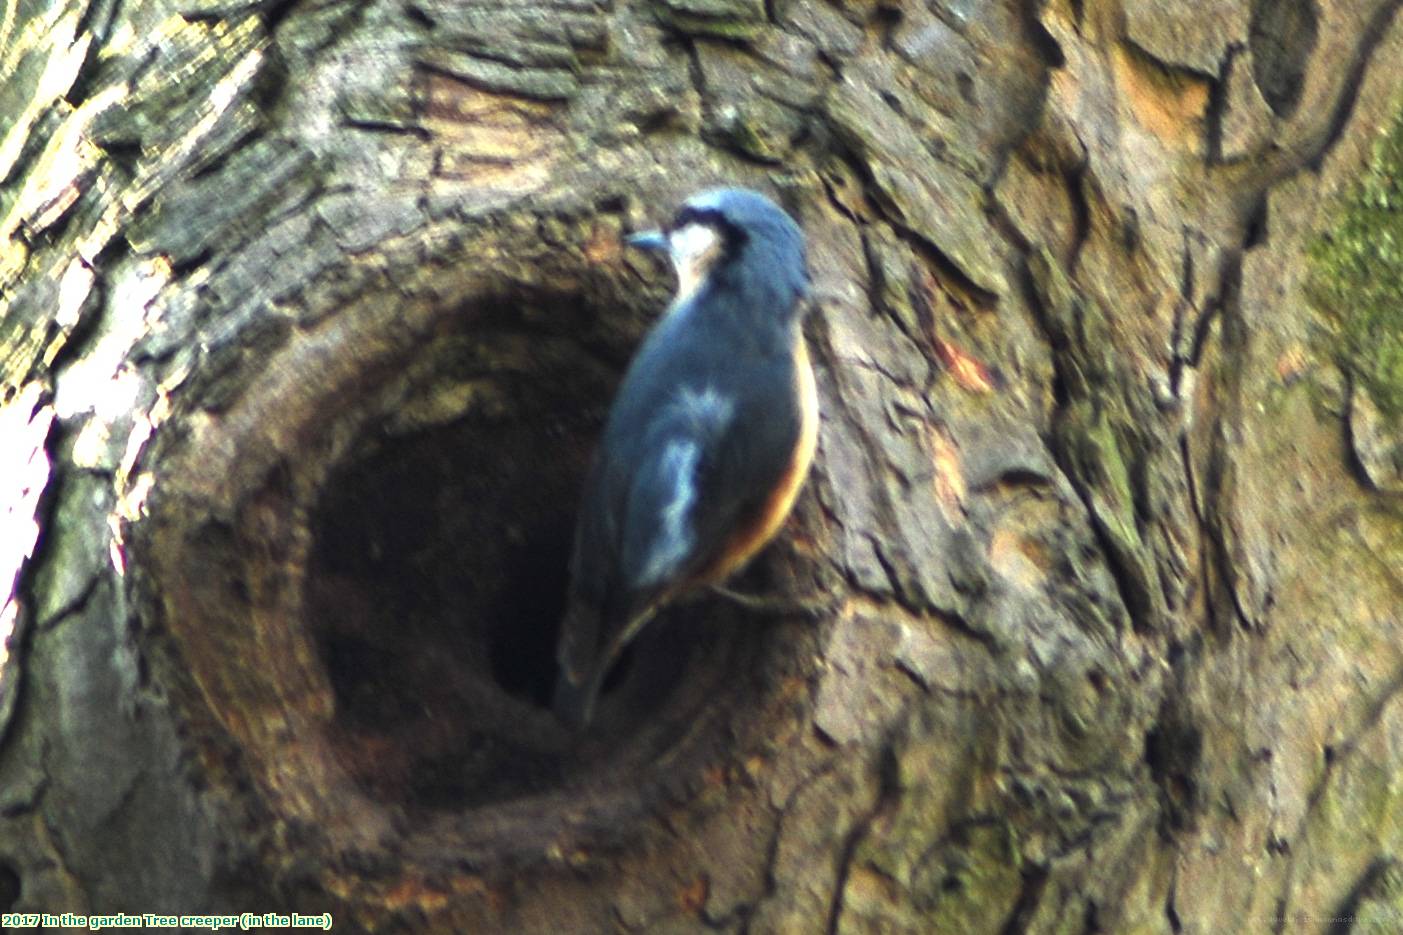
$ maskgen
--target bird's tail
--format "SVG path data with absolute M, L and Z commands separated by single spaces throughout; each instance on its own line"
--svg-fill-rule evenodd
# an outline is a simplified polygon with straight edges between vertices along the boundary
M 557 716 L 564 724 L 580 730 L 589 724 L 603 679 L 601 670 L 606 668 L 599 654 L 602 617 L 601 609 L 573 599 L 562 621 L 557 651 L 558 675 L 551 704 Z
M 610 610 L 603 611 L 578 605 L 571 607 L 563 620 L 557 655 L 559 670 L 553 697 L 553 709 L 560 720 L 575 729 L 581 729 L 589 725 L 602 686 L 625 644 L 630 641 L 653 614 L 653 604 L 627 614 L 615 614 Z M 623 627 L 617 627 L 607 622 L 616 619 L 628 621 Z
M 562 668 L 556 682 L 553 698 L 553 708 L 557 717 L 570 728 L 577 730 L 587 727 L 592 719 L 595 705 L 608 666 L 596 666 L 575 681 L 567 669 Z

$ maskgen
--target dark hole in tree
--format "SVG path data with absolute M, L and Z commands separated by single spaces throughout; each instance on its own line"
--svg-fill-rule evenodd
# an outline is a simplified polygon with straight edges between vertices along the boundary
M 10 911 L 17 904 L 21 894 L 21 879 L 17 871 L 10 865 L 6 863 L 0 863 L 0 911 Z
M 538 716 L 537 735 L 549 731 L 547 708 L 555 676 L 554 643 L 564 600 L 574 507 L 598 419 L 575 404 L 549 399 L 508 381 L 500 388 L 503 405 L 407 433 L 375 431 L 327 479 L 313 519 L 307 601 L 337 705 L 336 727 L 356 777 L 376 796 L 434 807 L 528 793 L 553 780 L 549 746 L 527 729 L 516 743 L 509 726 L 523 717 Z
M 726 625 L 727 615 L 683 608 L 625 652 L 606 681 L 596 724 L 587 743 L 556 722 L 548 707 L 557 672 L 554 649 L 568 582 L 568 563 L 579 491 L 618 376 L 618 364 L 602 362 L 571 340 L 552 335 L 476 334 L 447 337 L 427 383 L 409 395 L 418 399 L 472 397 L 459 413 L 421 425 L 397 405 L 364 430 L 325 478 L 307 526 L 312 540 L 304 591 L 305 607 L 336 704 L 331 734 L 341 765 L 372 798 L 416 809 L 454 809 L 498 802 L 553 790 L 603 763 L 673 699 L 694 660 L 726 656 L 725 643 L 743 629 Z

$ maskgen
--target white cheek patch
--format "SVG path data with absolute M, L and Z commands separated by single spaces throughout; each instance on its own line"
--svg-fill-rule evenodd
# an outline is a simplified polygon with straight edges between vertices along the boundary
M 678 298 L 684 298 L 693 292 L 705 275 L 718 253 L 720 244 L 717 232 L 710 225 L 691 223 L 669 233 L 669 246 L 673 262 L 678 274 L 679 281 Z
M 674 257 L 681 260 L 705 253 L 715 245 L 718 238 L 715 230 L 710 225 L 690 223 L 669 233 L 670 248 Z

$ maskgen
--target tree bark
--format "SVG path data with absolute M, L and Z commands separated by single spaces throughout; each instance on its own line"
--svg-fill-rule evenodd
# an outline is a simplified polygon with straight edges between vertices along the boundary
M 24 1 L 0 15 L 0 470 L 7 499 L 0 580 L 16 582 L 0 623 L 10 634 L 0 674 L 0 910 L 61 913 L 329 912 L 338 930 L 499 931 L 1341 932 L 1400 924 L 1403 640 L 1403 31 L 1398 0 L 1217 0 L 1203 4 L 547 0 L 355 0 L 325 4 L 147 0 L 54 6 Z M 615 382 L 670 288 L 666 272 L 620 242 L 698 189 L 723 182 L 770 191 L 803 223 L 816 293 L 808 328 L 823 412 L 816 469 L 785 532 L 736 586 L 794 604 L 770 616 L 710 597 L 678 605 L 648 630 L 607 687 L 596 728 L 571 736 L 546 711 L 576 495 Z

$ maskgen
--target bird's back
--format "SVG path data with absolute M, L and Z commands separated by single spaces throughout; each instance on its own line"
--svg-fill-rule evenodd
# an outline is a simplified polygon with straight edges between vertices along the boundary
M 793 388 L 796 380 L 793 342 L 798 338 L 796 322 L 768 328 L 745 327 L 712 296 L 700 295 L 672 310 L 647 339 L 631 365 L 616 397 L 582 501 L 588 512 L 579 517 L 572 570 L 572 604 L 597 609 L 600 620 L 595 627 L 583 626 L 573 653 L 562 646 L 562 662 L 585 659 L 705 566 L 738 518 L 760 506 L 755 492 L 771 490 L 790 466 L 802 421 Z M 698 302 L 715 319 L 698 323 Z
M 585 724 L 603 679 L 617 653 L 660 604 L 695 586 L 721 580 L 757 551 L 778 530 L 806 474 L 815 443 L 816 396 L 799 326 L 807 280 L 803 234 L 792 218 L 762 194 L 741 189 L 715 189 L 690 198 L 665 232 L 643 232 L 629 238 L 637 247 L 667 248 L 679 277 L 680 295 L 645 341 L 621 382 L 584 492 L 572 560 L 570 597 L 557 650 L 562 670 L 555 706 L 564 721 Z

